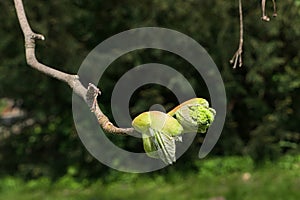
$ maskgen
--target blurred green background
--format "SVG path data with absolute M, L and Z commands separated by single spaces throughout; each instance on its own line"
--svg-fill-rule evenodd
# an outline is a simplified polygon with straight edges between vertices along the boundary
M 244 1 L 244 48 L 242 68 L 233 69 L 229 62 L 238 45 L 239 30 L 238 1 L 170 0 L 117 1 L 89 0 L 63 0 L 41 1 L 24 1 L 29 21 L 34 31 L 44 34 L 46 38 L 44 42 L 37 41 L 37 58 L 44 63 L 70 73 L 76 73 L 85 57 L 94 47 L 107 38 L 122 31 L 138 27 L 151 26 L 163 27 L 179 31 L 193 38 L 203 46 L 211 56 L 218 67 L 225 84 L 228 104 L 226 121 L 220 140 L 207 158 L 199 160 L 197 156 L 203 137 L 198 135 L 189 150 L 172 166 L 149 174 L 131 174 L 119 172 L 103 165 L 89 154 L 79 139 L 73 123 L 71 98 L 73 93 L 67 85 L 44 75 L 27 66 L 25 60 L 23 36 L 21 32 L 12 1 L 0 1 L 0 26 L 0 157 L 0 199 L 130 199 L 134 198 L 157 199 L 300 199 L 300 144 L 300 50 L 300 6 L 298 0 L 277 1 L 278 16 L 267 23 L 260 20 L 261 12 L 259 1 Z M 183 59 L 173 54 L 158 50 L 139 50 L 125 55 L 114 62 L 107 70 L 98 85 L 103 90 L 99 101 L 104 113 L 113 121 L 110 106 L 111 93 L 115 84 L 123 74 L 134 66 L 150 62 L 162 63 L 173 67 L 180 72 L 189 80 L 199 97 L 209 98 L 206 87 L 200 76 L 195 75 L 195 70 Z M 168 110 L 177 104 L 173 94 L 164 87 L 149 85 L 138 89 L 132 97 L 130 109 L 132 116 L 149 109 L 152 104 L 162 104 Z M 112 141 L 121 147 L 136 152 L 143 152 L 141 141 L 133 137 L 109 136 Z M 272 15 L 272 2 L 267 0 L 267 13 Z

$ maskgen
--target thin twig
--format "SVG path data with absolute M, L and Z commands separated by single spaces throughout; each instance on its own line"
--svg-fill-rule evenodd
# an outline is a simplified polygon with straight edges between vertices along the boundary
M 261 6 L 262 8 L 262 15 L 261 19 L 264 21 L 268 21 L 266 22 L 270 21 L 270 18 L 266 15 L 265 8 L 266 4 L 266 0 L 262 0 Z M 276 3 L 275 0 L 272 0 L 273 6 L 273 17 L 276 17 L 277 15 Z
M 265 10 L 266 0 L 262 0 L 261 6 L 262 8 L 262 15 L 261 19 L 264 21 L 270 21 L 270 19 L 266 14 Z
M 41 63 L 36 59 L 35 52 L 35 40 L 39 39 L 44 41 L 45 37 L 43 35 L 39 34 L 33 32 L 28 22 L 24 8 L 22 0 L 14 0 L 16 10 L 18 18 L 22 31 L 24 35 L 25 45 L 26 60 L 28 65 L 37 70 L 49 76 L 57 79 L 67 83 L 73 90 L 76 94 L 83 98 L 93 112 L 97 118 L 99 123 L 105 132 L 109 133 L 118 134 L 129 134 L 133 132 L 134 128 L 121 128 L 115 127 L 103 113 L 100 108 L 96 100 L 97 96 L 100 92 L 99 89 L 94 91 L 97 91 L 97 95 L 93 94 L 93 101 L 92 105 L 88 100 L 88 91 L 82 84 L 79 79 L 79 76 L 66 73 L 55 69 L 49 66 L 45 65 Z
M 272 0 L 273 4 L 273 17 L 276 17 L 277 15 L 276 3 L 275 0 Z
M 241 0 L 239 0 L 239 14 L 240 28 L 239 45 L 237 50 L 230 61 L 231 64 L 233 64 L 233 68 L 236 68 L 237 64 L 238 60 L 239 62 L 239 67 L 243 66 L 242 65 L 242 55 L 243 49 L 242 51 L 243 47 L 243 17 L 242 4 Z

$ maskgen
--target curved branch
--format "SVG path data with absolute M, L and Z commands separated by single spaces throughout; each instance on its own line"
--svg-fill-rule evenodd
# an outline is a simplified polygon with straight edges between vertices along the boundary
M 66 73 L 55 69 L 49 66 L 45 65 L 41 63 L 36 59 L 35 52 L 35 40 L 39 39 L 44 41 L 45 37 L 43 35 L 39 34 L 33 32 L 28 22 L 24 8 L 22 0 L 14 0 L 15 7 L 17 15 L 22 31 L 24 35 L 25 45 L 26 60 L 28 65 L 37 70 L 47 75 L 67 83 L 73 90 L 76 94 L 83 98 L 97 118 L 99 123 L 105 132 L 109 133 L 118 134 L 129 134 L 133 132 L 134 128 L 121 128 L 115 127 L 103 113 L 100 108 L 96 100 L 97 96 L 96 95 L 92 104 L 88 101 L 90 92 L 88 92 L 89 89 L 93 91 L 90 86 L 87 90 L 79 80 L 79 76 Z

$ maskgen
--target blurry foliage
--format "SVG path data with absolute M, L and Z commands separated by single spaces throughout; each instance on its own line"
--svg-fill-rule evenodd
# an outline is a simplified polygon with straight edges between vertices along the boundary
M 44 63 L 70 73 L 76 73 L 85 56 L 100 42 L 117 33 L 133 28 L 147 26 L 159 26 L 177 30 L 197 40 L 210 54 L 219 68 L 226 87 L 228 106 L 226 123 L 220 139 L 212 153 L 218 155 L 250 155 L 257 162 L 275 159 L 284 153 L 299 153 L 300 132 L 299 128 L 300 112 L 300 53 L 299 49 L 300 39 L 300 14 L 299 1 L 289 0 L 278 2 L 279 16 L 268 23 L 260 21 L 260 4 L 255 1 L 244 1 L 245 34 L 244 43 L 244 67 L 233 70 L 228 62 L 238 43 L 238 6 L 236 1 L 172 0 L 152 0 L 138 1 L 130 0 L 125 2 L 121 1 L 81 0 L 70 1 L 64 0 L 47 1 L 25 1 L 25 7 L 33 30 L 45 34 L 46 41 L 37 43 L 37 57 Z M 0 48 L 0 98 L 22 99 L 22 108 L 28 112 L 27 117 L 35 119 L 35 124 L 23 130 L 21 134 L 11 136 L 0 141 L 0 174 L 20 175 L 26 178 L 37 177 L 44 175 L 54 178 L 67 174 L 77 178 L 98 177 L 107 173 L 108 168 L 97 161 L 87 152 L 78 137 L 72 120 L 71 103 L 71 90 L 63 83 L 48 77 L 28 67 L 25 62 L 23 37 L 17 20 L 12 1 L 1 1 Z M 199 97 L 209 98 L 206 86 L 201 78 L 189 63 L 175 55 L 158 50 L 141 50 L 124 55 L 113 63 L 105 73 L 99 84 L 103 93 L 99 100 L 104 113 L 112 119 L 110 107 L 110 96 L 115 84 L 123 74 L 134 66 L 150 62 L 162 63 L 173 67 L 184 75 L 191 83 Z M 149 108 L 153 104 L 163 104 L 167 110 L 178 104 L 173 94 L 166 89 L 156 86 L 146 86 L 136 91 L 132 97 L 130 110 L 133 116 Z M 175 165 L 177 169 L 195 169 L 195 164 L 191 161 L 196 159 L 203 137 L 199 136 L 183 157 Z M 141 141 L 131 137 L 110 136 L 115 143 L 124 148 L 137 152 L 143 151 Z M 212 170 L 207 162 L 203 169 Z M 174 169 L 170 167 L 160 173 Z M 62 183 L 70 181 L 67 177 Z
M 159 200 L 172 199 L 176 200 L 189 199 L 212 199 L 218 197 L 222 197 L 233 200 L 270 199 L 287 199 L 291 200 L 300 198 L 299 188 L 300 182 L 299 183 L 300 156 L 285 156 L 276 163 L 269 163 L 256 170 L 251 170 L 252 164 L 250 157 L 237 157 L 213 158 L 202 160 L 197 160 L 197 164 L 198 168 L 196 168 L 197 175 L 193 172 L 188 171 L 164 174 L 136 174 L 117 172 L 109 174 L 104 177 L 108 180 L 100 179 L 96 181 L 85 180 L 77 180 L 71 174 L 67 174 L 54 182 L 47 177 L 41 177 L 37 179 L 30 180 L 26 182 L 18 177 L 5 176 L 0 179 L 0 198 L 8 200 L 22 199 L 23 200 L 37 200 L 46 198 L 50 200 L 54 199 L 59 200 L 70 199 L 74 200 L 91 199 L 111 200 L 126 199 L 141 199 L 150 200 L 155 199 Z
M 251 158 L 247 157 L 226 157 L 228 158 L 224 159 L 221 157 L 212 159 L 206 160 L 204 160 L 196 162 L 197 165 L 199 169 L 199 173 L 198 171 L 199 176 L 209 176 L 213 177 L 214 176 L 227 175 L 234 172 L 248 172 L 253 170 L 254 166 L 252 161 Z

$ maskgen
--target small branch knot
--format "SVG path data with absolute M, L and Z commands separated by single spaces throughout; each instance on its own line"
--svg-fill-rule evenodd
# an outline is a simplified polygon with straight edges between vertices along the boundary
M 38 34 L 35 33 L 31 34 L 30 38 L 33 39 L 45 40 L 45 38 L 42 34 Z
M 90 108 L 91 112 L 95 112 L 97 103 L 97 99 L 98 95 L 102 95 L 101 94 L 100 90 L 94 85 L 95 84 L 89 83 L 87 90 L 86 97 L 87 103 Z
M 45 37 L 43 35 L 34 33 L 32 33 L 28 34 L 25 38 L 25 48 L 35 48 L 35 40 L 37 39 L 41 40 L 45 40 Z

